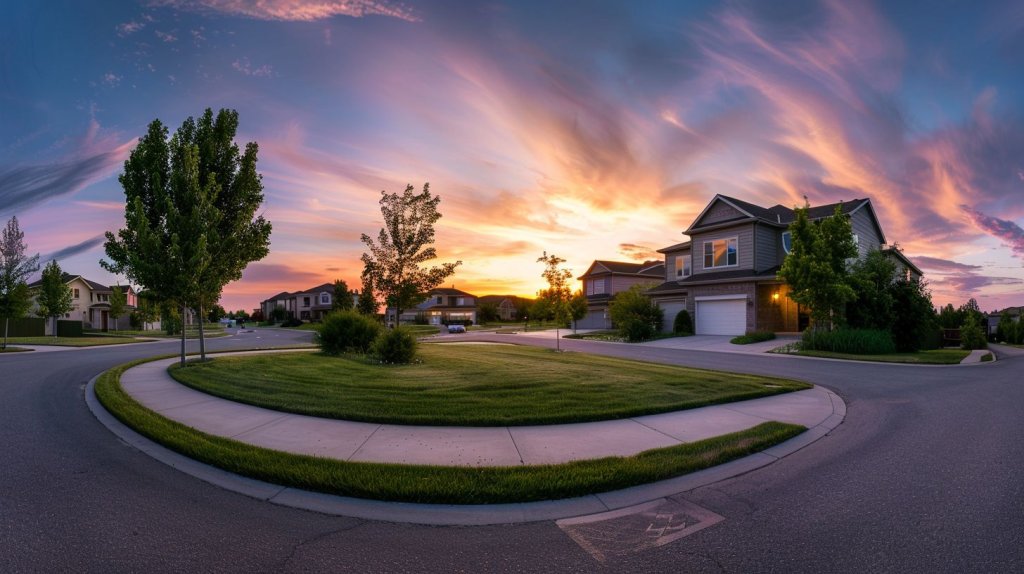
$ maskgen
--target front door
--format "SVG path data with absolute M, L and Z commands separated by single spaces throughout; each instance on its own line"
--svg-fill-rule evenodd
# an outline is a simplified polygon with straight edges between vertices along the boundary
M 104 332 L 108 331 L 108 319 L 109 313 L 105 310 L 101 312 L 101 330 Z

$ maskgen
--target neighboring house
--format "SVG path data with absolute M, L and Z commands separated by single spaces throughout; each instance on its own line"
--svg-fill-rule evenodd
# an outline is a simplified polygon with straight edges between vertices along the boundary
M 411 324 L 415 322 L 417 315 L 422 314 L 429 324 L 434 325 L 448 324 L 454 322 L 462 323 L 467 321 L 473 324 L 477 324 L 477 297 L 469 293 L 453 288 L 436 288 L 430 291 L 424 301 L 410 309 L 404 310 L 396 322 L 395 311 L 394 307 L 386 310 L 386 321 L 388 325 L 405 324 Z
M 282 292 L 260 303 L 265 318 L 269 318 L 273 310 L 278 307 L 284 308 L 289 317 L 310 321 L 319 321 L 333 309 L 334 283 L 325 283 L 308 289 L 292 292 Z M 353 307 L 357 304 L 359 295 L 357 291 L 350 291 L 353 301 Z
M 612 325 L 609 315 L 610 302 L 614 295 L 638 284 L 656 284 L 665 280 L 665 263 L 658 261 L 650 261 L 639 263 L 595 260 L 583 275 L 578 278 L 582 283 L 582 291 L 586 297 L 588 307 L 586 316 L 578 321 L 575 327 L 587 329 L 611 329 Z
M 994 336 L 997 332 L 998 325 L 1001 319 L 1003 314 L 1008 314 L 1013 322 L 1019 322 L 1024 314 L 1024 306 L 1019 307 L 1009 307 L 997 312 L 986 315 L 987 334 L 989 337 Z
M 488 295 L 477 298 L 478 305 L 490 304 L 494 304 L 497 309 L 499 319 L 505 321 L 510 321 L 518 319 L 517 308 L 517 304 L 525 299 L 516 296 L 496 295 Z
M 777 278 L 777 273 L 792 244 L 788 227 L 795 218 L 795 210 L 779 205 L 766 208 L 717 194 L 684 232 L 691 240 L 659 250 L 665 254 L 665 281 L 648 292 L 664 311 L 664 330 L 671 330 L 676 314 L 684 308 L 690 313 L 697 334 L 738 335 L 753 331 L 796 332 L 808 327 L 809 313 L 788 297 L 789 287 Z M 897 248 L 887 244 L 870 199 L 856 199 L 851 201 L 811 207 L 808 216 L 816 221 L 832 215 L 837 205 L 850 219 L 860 258 L 873 249 L 878 249 L 892 257 L 902 275 L 921 277 L 921 271 Z
M 110 299 L 114 287 L 101 284 L 78 275 L 62 273 L 63 282 L 72 290 L 72 310 L 60 319 L 81 321 L 84 329 L 93 329 L 102 331 L 131 329 L 130 315 L 137 307 L 137 294 L 131 286 L 120 286 L 126 293 L 126 305 L 123 314 L 116 319 L 110 316 Z M 38 306 L 33 295 L 31 314 L 38 316 Z M 30 289 L 38 289 L 42 283 L 41 279 L 28 284 Z M 47 331 L 52 328 L 47 322 Z

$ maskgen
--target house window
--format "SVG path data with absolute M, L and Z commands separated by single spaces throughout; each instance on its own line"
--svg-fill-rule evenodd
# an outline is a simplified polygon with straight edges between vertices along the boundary
M 692 259 L 690 255 L 684 256 L 676 256 L 675 261 L 676 278 L 683 278 L 691 276 L 691 263 Z
M 78 299 L 80 296 L 80 291 L 77 287 L 76 289 L 75 287 L 73 295 L 75 299 Z
M 602 277 L 602 279 L 591 279 L 586 282 L 587 286 L 587 295 L 597 295 L 605 293 L 605 281 Z
M 442 304 L 443 300 L 442 296 L 437 296 L 436 299 L 436 304 Z
M 330 295 L 327 293 L 321 293 L 320 296 L 320 303 L 323 305 L 330 304 Z
M 857 234 L 853 234 L 853 241 L 854 245 L 859 247 L 859 237 Z
M 456 306 L 461 306 L 465 305 L 465 299 L 462 297 L 458 297 L 456 300 Z
M 307 297 L 303 297 L 303 307 L 309 307 L 310 305 L 310 297 L 306 296 Z
M 738 242 L 737 238 L 729 238 L 718 240 L 708 241 L 704 242 L 704 268 L 708 269 L 713 268 L 726 267 L 730 267 L 738 265 Z
M 782 233 L 782 245 L 785 253 L 790 255 L 792 248 L 792 236 L 790 231 L 786 231 Z

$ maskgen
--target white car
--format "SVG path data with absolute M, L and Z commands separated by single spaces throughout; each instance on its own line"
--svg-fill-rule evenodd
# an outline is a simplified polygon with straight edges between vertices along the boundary
M 455 324 L 447 326 L 449 334 L 460 333 L 466 333 L 467 331 L 465 326 L 460 324 Z

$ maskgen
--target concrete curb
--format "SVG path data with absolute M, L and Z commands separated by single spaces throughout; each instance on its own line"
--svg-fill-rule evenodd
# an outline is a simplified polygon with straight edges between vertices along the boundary
M 819 424 L 798 436 L 764 451 L 714 467 L 675 478 L 620 490 L 576 498 L 551 501 L 486 505 L 453 505 L 388 502 L 332 495 L 279 486 L 228 472 L 181 455 L 141 435 L 118 420 L 101 405 L 93 390 L 98 376 L 89 381 L 85 394 L 87 406 L 99 422 L 124 442 L 172 468 L 224 489 L 278 505 L 328 514 L 382 521 L 428 525 L 467 526 L 518 523 L 554 520 L 591 515 L 629 507 L 702 487 L 747 473 L 768 465 L 805 447 L 825 436 L 843 422 L 846 414 L 846 404 L 836 393 L 824 388 L 832 402 L 833 414 Z

